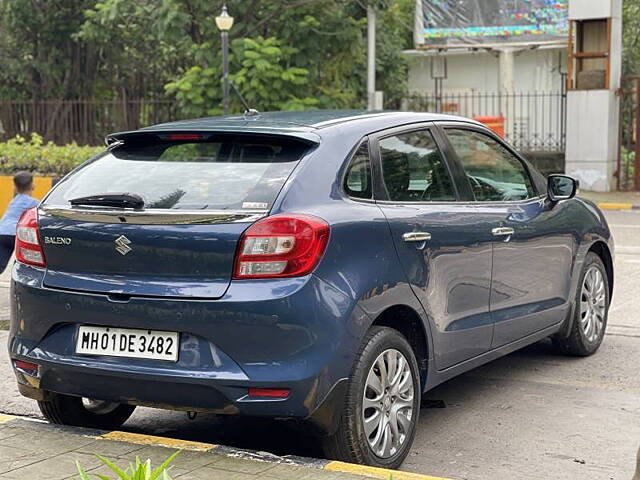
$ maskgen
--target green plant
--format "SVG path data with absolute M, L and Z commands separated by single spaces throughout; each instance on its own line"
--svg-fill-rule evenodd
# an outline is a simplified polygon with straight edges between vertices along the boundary
M 42 137 L 34 133 L 29 140 L 19 136 L 0 143 L 0 173 L 9 174 L 22 170 L 26 170 L 39 174 L 62 175 L 67 173 L 80 163 L 100 153 L 104 147 L 78 146 L 75 142 L 62 146 L 56 145 L 51 142 L 44 143 Z
M 130 463 L 128 467 L 123 470 L 106 458 L 99 455 L 95 456 L 114 472 L 119 480 L 172 480 L 168 473 L 171 463 L 181 451 L 177 451 L 170 456 L 159 466 L 152 470 L 150 458 L 143 462 L 137 456 L 134 463 Z M 80 480 L 90 480 L 90 477 L 79 463 L 80 462 L 76 462 Z M 112 480 L 108 476 L 100 474 L 91 474 L 102 480 Z
M 299 49 L 287 45 L 279 39 L 273 37 L 267 38 L 257 37 L 253 39 L 247 38 L 235 40 L 233 44 L 234 52 L 241 66 L 231 78 L 242 92 L 248 103 L 264 111 L 284 109 L 299 110 L 317 107 L 318 103 L 316 99 L 304 96 L 308 92 L 309 72 L 306 68 L 302 68 L 292 65 L 292 57 L 299 53 Z
M 259 36 L 253 39 L 247 38 L 236 39 L 232 43 L 232 70 L 231 81 L 238 89 L 251 107 L 255 107 L 261 111 L 284 110 L 301 110 L 318 108 L 320 101 L 310 96 L 309 69 L 294 66 L 294 57 L 299 53 L 299 49 L 287 45 L 280 39 L 274 37 L 264 38 Z M 221 114 L 220 101 L 221 96 L 219 58 L 211 67 L 203 68 L 197 65 L 190 68 L 176 81 L 168 83 L 165 87 L 166 93 L 174 95 L 180 106 L 182 112 L 193 116 Z M 240 112 L 243 108 L 237 96 L 232 92 L 231 98 L 233 109 Z

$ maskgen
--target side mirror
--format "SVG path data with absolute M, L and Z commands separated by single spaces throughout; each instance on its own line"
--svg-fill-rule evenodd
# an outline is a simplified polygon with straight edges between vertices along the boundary
M 553 174 L 548 176 L 548 197 L 552 202 L 556 202 L 572 198 L 576 195 L 579 185 L 577 180 L 571 177 L 564 175 Z

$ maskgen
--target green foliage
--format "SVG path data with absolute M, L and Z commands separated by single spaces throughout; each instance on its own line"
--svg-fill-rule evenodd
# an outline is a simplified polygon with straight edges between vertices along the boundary
M 135 463 L 130 463 L 126 469 L 122 469 L 106 458 L 99 455 L 96 455 L 105 465 L 117 475 L 116 479 L 123 480 L 172 480 L 168 472 L 170 468 L 170 464 L 181 451 L 177 451 L 169 457 L 156 469 L 152 469 L 150 458 L 143 462 L 136 455 Z M 90 480 L 90 477 L 78 462 L 76 462 L 80 480 Z M 101 480 L 111 480 L 111 477 L 100 474 L 91 474 Z
M 0 97 L 19 98 L 75 98 L 167 97 L 176 99 L 186 115 L 218 114 L 221 110 L 221 51 L 220 34 L 214 22 L 222 3 L 207 0 L 24 0 L 0 0 Z M 360 108 L 366 104 L 366 4 L 371 2 L 378 10 L 377 72 L 378 88 L 384 90 L 387 107 L 396 107 L 406 90 L 406 63 L 400 51 L 411 48 L 414 0 L 234 0 L 227 0 L 227 6 L 236 21 L 230 33 L 232 48 L 230 72 L 234 83 L 253 107 L 260 110 L 324 108 Z M 236 113 L 244 108 L 232 91 L 232 108 Z
M 626 75 L 636 75 L 640 74 L 640 0 L 624 0 L 623 5 L 623 73 Z
M 317 106 L 318 103 L 316 99 L 305 96 L 308 92 L 309 72 L 306 68 L 291 66 L 292 58 L 299 50 L 286 45 L 276 38 L 266 38 L 258 37 L 254 39 L 245 38 L 236 40 L 232 43 L 238 69 L 231 79 L 238 88 L 249 105 L 255 105 L 266 111 L 292 109 L 298 110 Z
M 198 66 L 193 66 L 186 71 L 183 76 L 176 80 L 166 84 L 165 89 L 167 93 L 174 95 L 180 106 L 180 108 L 184 115 L 195 117 L 206 115 L 219 115 L 222 111 L 219 104 L 222 93 L 220 82 L 220 69 L 211 67 L 205 68 Z
M 74 143 L 62 146 L 56 145 L 50 142 L 44 143 L 40 135 L 34 134 L 29 140 L 19 136 L 0 143 L 0 173 L 9 174 L 22 170 L 26 170 L 32 173 L 62 175 L 67 173 L 80 163 L 100 153 L 105 148 L 99 147 L 80 146 Z
M 82 12 L 96 4 L 95 0 L 72 0 L 43 2 L 39 0 L 0 0 L 0 82 L 0 97 L 23 98 L 43 98 L 79 96 L 90 94 L 90 90 L 94 83 L 95 75 L 91 65 L 96 58 L 96 51 L 92 46 L 73 40 L 72 35 L 80 29 L 83 21 Z

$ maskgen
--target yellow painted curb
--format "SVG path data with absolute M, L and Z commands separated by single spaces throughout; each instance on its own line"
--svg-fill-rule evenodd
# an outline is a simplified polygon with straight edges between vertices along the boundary
M 598 207 L 603 210 L 630 210 L 633 208 L 633 204 L 627 203 L 598 203 Z
M 10 415 L 0 414 L 0 424 L 3 424 L 12 420 L 16 418 L 16 417 Z
M 324 470 L 360 475 L 387 480 L 449 480 L 449 479 L 414 473 L 374 467 L 354 464 L 336 461 L 332 461 L 324 466 Z
M 205 452 L 217 448 L 217 445 L 207 443 L 177 439 L 141 434 L 118 431 L 112 431 L 97 438 L 109 440 L 127 442 L 142 445 L 146 445 L 161 446 L 171 448 Z

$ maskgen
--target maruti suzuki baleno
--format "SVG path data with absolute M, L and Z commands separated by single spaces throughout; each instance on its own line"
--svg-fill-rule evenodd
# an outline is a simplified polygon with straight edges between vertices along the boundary
M 422 394 L 451 377 L 549 336 L 561 352 L 584 356 L 595 352 L 603 340 L 613 285 L 613 240 L 604 217 L 594 204 L 576 197 L 577 181 L 562 175 L 542 176 L 508 144 L 483 125 L 459 117 L 401 112 L 324 112 L 252 114 L 174 122 L 108 136 L 105 152 L 85 162 L 58 183 L 37 208 L 24 213 L 17 228 L 17 261 L 12 272 L 10 355 L 21 393 L 36 400 L 49 422 L 106 429 L 117 428 L 129 418 L 136 405 L 229 415 L 258 416 L 307 422 L 321 438 L 329 458 L 386 467 L 399 467 L 415 438 Z

